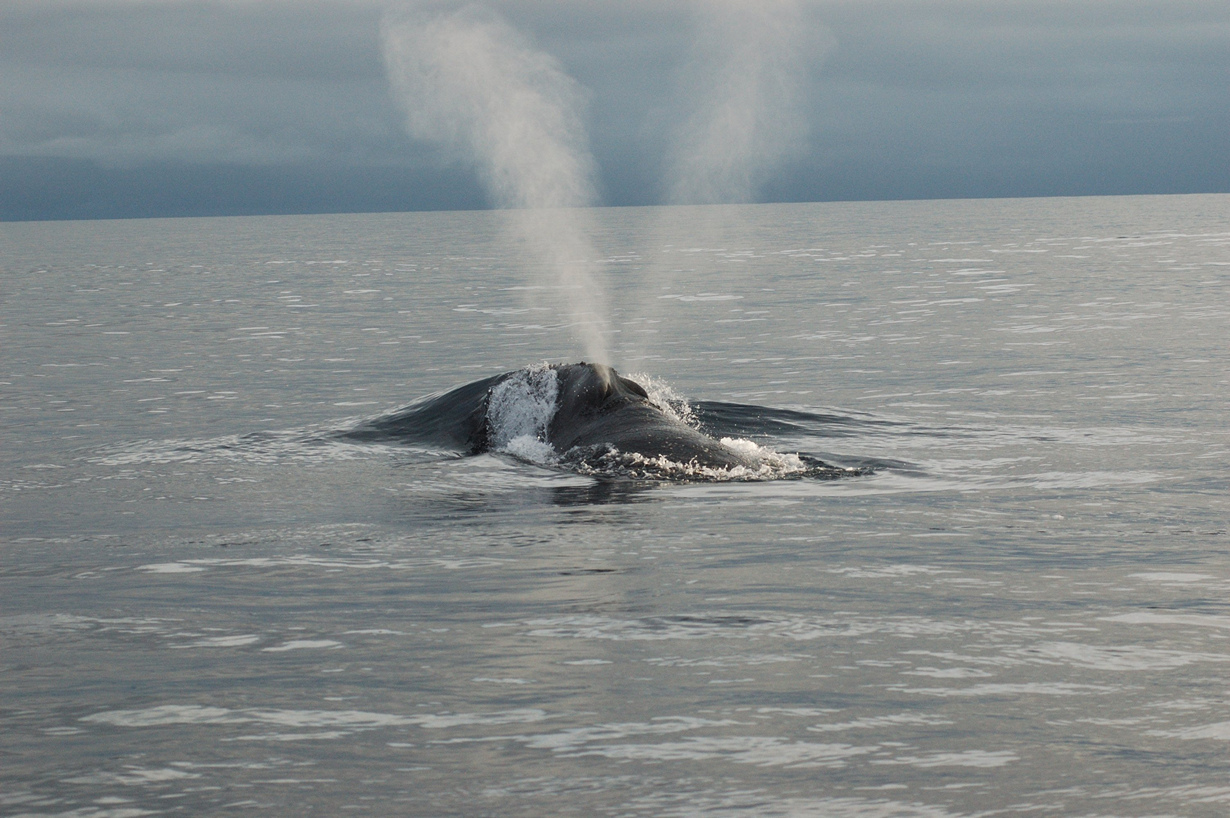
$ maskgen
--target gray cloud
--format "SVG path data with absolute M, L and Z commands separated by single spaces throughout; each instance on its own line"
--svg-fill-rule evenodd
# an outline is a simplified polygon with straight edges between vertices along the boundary
M 0 154 L 89 159 L 112 164 L 171 161 L 259 164 L 341 158 L 367 162 L 400 158 L 391 148 L 400 131 L 387 103 L 377 45 L 379 9 L 347 4 L 303 3 L 103 2 L 90 3 L 18 2 L 0 12 Z
M 831 34 L 805 44 L 792 69 L 800 84 L 783 97 L 759 97 L 763 112 L 735 175 L 701 198 L 826 199 L 1230 190 L 1230 5 L 1221 0 L 1110 0 L 1098 3 L 950 0 L 797 0 L 798 29 Z M 259 168 L 267 179 L 308 179 L 316 167 L 323 191 L 338 188 L 337 208 L 365 209 L 357 181 L 380 169 L 407 182 L 397 207 L 429 207 L 474 201 L 471 181 L 464 196 L 441 194 L 443 181 L 470 173 L 454 154 L 407 134 L 387 81 L 380 49 L 380 19 L 394 4 L 370 0 L 11 0 L 0 6 L 0 218 L 53 217 L 71 212 L 73 184 L 39 190 L 36 166 L 59 180 L 88 167 L 92 185 L 122 184 L 157 190 L 161 179 L 231 178 L 229 168 Z M 722 22 L 705 0 L 518 0 L 488 4 L 589 93 L 586 124 L 605 204 L 656 203 L 678 193 L 680 168 L 703 152 L 699 124 L 714 108 L 696 78 L 721 67 L 696 59 Z M 293 211 L 298 182 L 263 200 L 267 206 Z M 235 198 L 201 197 L 201 213 Z M 388 207 L 391 199 L 382 193 L 368 207 Z M 438 2 L 441 10 L 457 10 L 463 3 Z M 180 188 L 185 200 L 203 194 Z M 316 196 L 311 208 L 329 208 Z

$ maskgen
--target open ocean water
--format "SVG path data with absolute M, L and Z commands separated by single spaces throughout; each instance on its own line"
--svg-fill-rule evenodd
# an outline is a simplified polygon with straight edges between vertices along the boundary
M 661 482 L 587 476 L 509 456 L 344 436 L 413 400 L 531 364 L 580 358 L 567 317 L 545 306 L 551 293 L 507 212 L 0 224 L 0 814 L 100 818 L 171 814 L 758 816 L 937 818 L 980 815 L 1223 816 L 1230 812 L 1230 195 L 589 210 L 581 215 L 609 307 L 611 364 L 689 402 L 699 420 L 770 449 L 863 470 L 841 479 Z

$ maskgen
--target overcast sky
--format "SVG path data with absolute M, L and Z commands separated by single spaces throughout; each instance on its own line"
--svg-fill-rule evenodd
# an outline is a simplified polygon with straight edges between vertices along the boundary
M 5 0 L 0 6 L 0 220 L 476 208 L 513 201 L 491 186 L 496 159 L 466 134 L 489 108 L 475 108 L 443 130 L 422 125 L 423 90 L 400 75 L 425 46 L 413 32 L 443 19 L 482 24 L 534 61 L 527 84 L 548 76 L 575 133 L 565 141 L 594 176 L 591 201 L 610 206 L 681 201 L 780 201 L 1207 192 L 1230 192 L 1230 3 L 1225 0 L 816 0 L 651 0 L 529 0 L 487 3 L 458 15 L 463 3 L 404 4 L 371 0 Z

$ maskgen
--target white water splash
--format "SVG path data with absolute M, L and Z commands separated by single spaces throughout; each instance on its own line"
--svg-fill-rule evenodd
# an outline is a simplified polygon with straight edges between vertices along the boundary
M 523 36 L 491 10 L 472 5 L 447 15 L 412 9 L 384 18 L 382 42 L 387 75 L 410 136 L 439 144 L 456 157 L 474 164 L 495 206 L 514 210 L 519 231 L 542 265 L 555 272 L 545 291 L 560 294 L 564 323 L 572 328 L 588 359 L 606 361 L 604 298 L 589 269 L 596 256 L 580 228 L 575 210 L 596 204 L 596 170 L 581 115 L 586 94 L 551 55 L 533 48 Z
M 651 404 L 660 409 L 664 414 L 693 428 L 699 428 L 699 422 L 686 398 L 678 394 L 671 385 L 661 379 L 646 373 L 636 372 L 625 376 L 645 389 Z
M 548 428 L 557 410 L 558 376 L 554 369 L 540 365 L 517 371 L 493 387 L 488 401 L 487 420 L 491 448 L 536 463 L 550 463 L 556 459 L 556 453 L 546 438 Z

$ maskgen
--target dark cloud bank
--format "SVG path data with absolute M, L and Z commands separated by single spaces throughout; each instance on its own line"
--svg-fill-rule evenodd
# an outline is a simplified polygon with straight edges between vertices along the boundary
M 529 48 L 573 80 L 584 104 L 578 107 L 595 164 L 597 201 L 611 206 L 722 199 L 780 201 L 1207 192 L 1230 192 L 1230 5 L 1223 0 L 1132 2 L 873 0 L 830 2 L 778 1 L 771 18 L 747 16 L 750 5 L 730 0 L 631 0 L 627 2 L 527 0 L 484 4 Z M 398 99 L 387 62 L 389 20 L 405 25 L 456 11 L 462 4 L 399 5 L 379 2 L 136 0 L 11 0 L 0 7 L 0 220 L 480 208 L 491 205 L 476 157 L 407 126 L 407 99 Z M 689 160 L 703 153 L 710 177 L 688 177 Z

